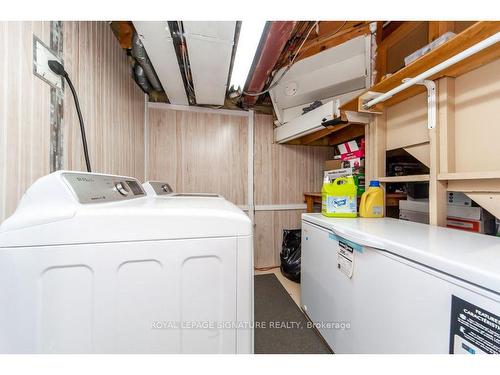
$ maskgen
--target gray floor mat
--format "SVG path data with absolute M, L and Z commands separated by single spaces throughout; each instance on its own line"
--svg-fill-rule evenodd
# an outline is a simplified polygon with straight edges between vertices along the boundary
M 263 275 L 256 275 L 254 279 L 255 322 L 262 327 L 255 327 L 255 354 L 330 354 L 331 350 L 315 330 L 307 327 L 308 320 L 292 299 L 274 274 L 267 274 Z

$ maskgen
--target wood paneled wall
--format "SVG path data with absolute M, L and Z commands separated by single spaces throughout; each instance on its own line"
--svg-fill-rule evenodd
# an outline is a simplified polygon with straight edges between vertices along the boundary
M 323 179 L 324 161 L 333 156 L 333 148 L 329 147 L 285 145 L 273 144 L 273 125 L 272 116 L 256 114 L 254 121 L 254 193 L 256 205 L 303 204 L 303 192 L 309 192 L 320 191 Z M 301 214 L 306 210 L 280 210 L 278 211 L 256 211 L 255 216 L 254 249 L 254 262 L 256 267 L 266 267 L 279 265 L 279 253 L 281 248 L 282 234 L 283 229 L 301 229 Z
M 144 175 L 144 95 L 132 80 L 126 55 L 119 46 L 106 22 L 63 22 L 64 62 L 77 90 L 86 126 L 91 159 L 94 171 L 131 175 L 142 179 Z M 34 75 L 32 66 L 33 34 L 50 46 L 50 22 L 0 22 L 0 45 L 2 49 L 0 59 L 0 222 L 12 213 L 25 190 L 38 178 L 50 172 L 50 86 Z M 64 152 L 63 164 L 66 169 L 85 170 L 82 152 L 78 121 L 74 109 L 74 102 L 66 86 L 63 121 Z
M 0 173 L 0 222 L 14 211 L 20 198 L 26 189 L 32 182 L 50 171 L 50 90 L 47 84 L 33 75 L 32 59 L 33 43 L 33 34 L 37 35 L 45 44 L 49 45 L 50 29 L 50 22 L 0 22 Z
M 143 93 L 133 80 L 126 54 L 120 47 L 107 22 L 63 22 L 64 54 L 65 68 L 71 78 L 79 96 L 81 109 L 85 120 L 87 137 L 92 168 L 94 172 L 117 174 L 132 176 L 142 180 L 144 176 L 144 115 L 145 105 Z M 66 88 L 65 97 L 64 126 L 64 167 L 72 170 L 86 170 L 83 154 L 78 120 L 70 90 Z
M 247 205 L 248 131 L 248 121 L 246 117 L 158 108 L 149 108 L 147 179 L 151 180 L 168 181 L 176 192 L 205 192 L 221 194 L 230 201 L 238 205 Z
M 150 108 L 148 114 L 148 146 L 147 171 L 148 179 L 165 181 L 169 182 L 176 191 L 189 192 L 208 192 L 219 193 L 235 204 L 247 206 L 248 127 L 247 118 L 222 114 L 214 114 L 175 110 L 156 106 Z M 332 150 L 328 147 L 294 146 L 273 144 L 273 124 L 271 116 L 257 114 L 254 118 L 254 205 L 302 204 L 304 191 L 319 191 L 321 187 L 324 162 L 331 154 Z M 279 265 L 279 254 L 283 229 L 300 229 L 300 217 L 304 210 L 255 211 L 254 251 L 256 268 Z
M 268 115 L 256 114 L 254 121 L 254 176 L 255 205 L 298 204 L 303 203 L 303 192 L 320 191 L 323 179 L 324 162 L 329 156 L 333 156 L 333 148 L 329 147 L 286 145 L 273 144 L 273 123 L 272 116 Z

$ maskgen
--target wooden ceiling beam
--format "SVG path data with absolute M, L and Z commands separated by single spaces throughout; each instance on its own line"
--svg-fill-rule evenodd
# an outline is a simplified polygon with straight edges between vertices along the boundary
M 333 32 L 321 35 L 305 43 L 299 55 L 297 56 L 296 61 L 299 61 L 325 50 L 336 46 L 356 37 L 370 33 L 369 26 L 369 22 L 361 21 L 350 25 L 346 24 L 341 30 L 334 30 Z M 321 29 L 321 22 L 320 27 Z
M 315 132 L 304 136 L 300 138 L 300 144 L 304 145 L 308 145 L 314 142 L 331 134 L 339 131 L 349 126 L 349 124 L 339 124 L 341 125 L 337 125 L 331 126 L 326 128 Z
M 356 124 L 350 124 L 349 126 L 333 134 L 328 137 L 328 141 L 329 145 L 335 145 L 346 142 L 353 139 L 363 136 L 365 127 L 364 125 Z
M 405 22 L 403 21 L 391 21 L 384 27 L 383 28 L 381 37 L 381 41 L 388 37 L 388 36 L 398 28 Z M 388 22 L 386 21 L 382 21 L 382 23 Z
M 133 34 L 135 30 L 132 23 L 129 21 L 111 21 L 111 28 L 119 42 L 121 48 L 126 49 L 130 49 L 132 46 L 132 40 Z

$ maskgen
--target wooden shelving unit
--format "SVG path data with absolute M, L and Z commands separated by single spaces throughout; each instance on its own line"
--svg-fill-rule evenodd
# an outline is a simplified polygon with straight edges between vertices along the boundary
M 447 214 L 447 191 L 458 191 L 463 192 L 496 216 L 500 218 L 500 168 L 493 163 L 491 171 L 481 172 L 461 172 L 457 169 L 455 148 L 464 146 L 457 145 L 455 137 L 455 78 L 475 70 L 500 58 L 500 43 L 495 44 L 427 78 L 436 82 L 437 102 L 437 127 L 428 130 L 428 136 L 425 142 L 429 155 L 426 163 L 429 167 L 429 174 L 408 176 L 385 177 L 386 167 L 387 136 L 393 129 L 387 125 L 390 120 L 386 109 L 424 92 L 426 88 L 418 84 L 410 87 L 368 110 L 363 108 L 363 103 L 377 95 L 387 92 L 402 84 L 403 79 L 413 78 L 475 45 L 485 39 L 500 32 L 500 22 L 484 21 L 474 23 L 444 43 L 413 62 L 390 75 L 359 96 L 343 104 L 340 108 L 342 119 L 346 119 L 348 112 L 370 117 L 369 125 L 364 125 L 349 123 L 341 127 L 325 128 L 289 143 L 298 144 L 331 145 L 364 134 L 366 141 L 366 180 L 377 179 L 383 183 L 429 182 L 429 224 L 445 226 Z M 444 22 L 437 22 L 433 25 L 429 24 L 429 42 L 448 30 Z M 417 27 L 415 23 L 405 21 L 402 33 Z M 414 144 L 408 143 L 400 147 L 411 147 L 422 144 L 422 136 Z M 404 36 L 398 35 L 399 40 L 404 40 Z M 376 65 L 380 62 L 378 54 Z
M 396 183 L 417 182 L 426 182 L 430 181 L 430 175 L 428 174 L 425 174 L 421 175 L 414 175 L 400 176 L 378 177 L 379 182 L 390 183 Z
M 324 128 L 313 133 L 308 134 L 296 139 L 287 142 L 284 144 L 299 145 L 324 146 L 334 145 L 345 142 L 347 141 L 364 135 L 364 129 L 365 125 L 361 124 L 348 123 Z
M 476 23 L 446 42 L 370 88 L 368 91 L 373 92 L 384 93 L 400 85 L 405 78 L 412 78 L 463 51 L 484 39 L 500 31 L 500 23 L 492 21 L 485 21 Z M 444 77 L 457 77 L 468 72 L 497 59 L 500 58 L 500 47 L 494 45 L 436 74 L 428 79 L 435 80 Z M 389 99 L 385 101 L 383 105 L 377 105 L 371 110 L 380 112 L 384 107 L 393 105 L 403 101 L 425 91 L 424 86 L 413 86 Z M 371 112 L 361 109 L 364 93 L 358 97 L 348 102 L 341 106 L 341 110 L 345 111 L 349 110 L 352 111 Z
M 482 40 L 500 31 L 500 22 L 485 21 L 476 23 L 440 46 L 429 52 L 407 66 L 401 69 L 387 78 L 371 87 L 368 91 L 344 104 L 340 107 L 342 119 L 347 118 L 346 112 L 372 113 L 380 114 L 383 109 L 408 99 L 425 91 L 424 87 L 419 85 L 413 86 L 369 110 L 363 110 L 362 105 L 368 94 L 373 92 L 384 93 L 400 85 L 403 79 L 413 77 L 461 52 Z M 286 144 L 307 145 L 329 145 L 336 144 L 346 141 L 349 137 L 354 138 L 364 134 L 363 124 L 355 123 L 350 123 L 343 126 L 327 128 L 291 141 Z M 434 75 L 430 79 L 435 80 L 445 77 L 457 77 L 488 63 L 500 57 L 500 47 L 492 46 Z
M 366 92 L 341 106 L 341 112 L 354 111 L 361 113 L 371 113 L 372 120 L 366 131 L 367 155 L 366 180 L 379 178 L 382 183 L 429 182 L 429 220 L 432 225 L 446 226 L 447 206 L 446 191 L 458 191 L 463 192 L 496 216 L 500 218 L 500 164 L 498 170 L 493 163 L 493 170 L 482 172 L 459 172 L 455 162 L 456 150 L 457 146 L 455 136 L 455 78 L 477 69 L 500 58 L 500 43 L 495 44 L 427 78 L 437 83 L 437 127 L 428 131 L 429 175 L 385 177 L 386 166 L 387 134 L 391 129 L 387 127 L 389 107 L 407 100 L 426 91 L 421 85 L 412 86 L 381 103 L 376 105 L 368 111 L 362 105 L 375 95 L 385 93 L 401 85 L 403 79 L 413 78 L 423 73 L 500 31 L 500 22 L 485 21 L 475 23 L 433 50 L 374 85 Z M 410 143 L 404 147 L 411 147 Z
M 307 207 L 306 210 L 308 213 L 313 212 L 314 204 L 318 204 L 321 205 L 322 201 L 322 196 L 321 192 L 305 192 L 304 195 L 304 201 Z M 387 193 L 385 197 L 386 201 L 386 207 L 399 207 L 399 201 L 407 198 L 406 193 Z M 358 204 L 359 206 L 360 197 L 358 197 Z
M 488 171 L 484 172 L 470 172 L 448 173 L 440 173 L 438 176 L 438 180 L 442 181 L 459 180 L 479 180 L 496 179 L 500 179 L 500 171 Z

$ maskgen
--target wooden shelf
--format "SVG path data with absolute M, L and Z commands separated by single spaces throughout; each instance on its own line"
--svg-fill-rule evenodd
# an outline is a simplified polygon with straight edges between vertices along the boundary
M 496 179 L 500 179 L 500 171 L 487 171 L 483 172 L 466 172 L 446 173 L 442 173 L 438 175 L 438 180 L 444 181 L 453 180 L 473 180 Z
M 500 22 L 490 21 L 477 22 L 473 25 L 433 50 L 427 53 L 407 66 L 398 71 L 382 81 L 371 87 L 368 91 L 384 93 L 400 85 L 405 78 L 412 78 L 422 73 L 472 46 L 477 43 L 500 31 Z M 444 77 L 456 77 L 466 73 L 495 60 L 500 58 L 500 45 L 496 44 L 463 60 L 460 62 L 428 78 L 434 80 Z M 393 105 L 403 101 L 425 91 L 425 87 L 419 85 L 415 85 L 397 94 L 383 103 L 383 107 Z M 360 98 L 363 94 L 361 96 L 350 101 L 341 106 L 341 110 L 346 110 L 357 111 Z M 374 108 L 380 109 L 382 106 L 378 105 Z
M 284 143 L 291 145 L 300 145 L 325 146 L 334 145 L 345 142 L 364 135 L 364 125 L 347 123 L 324 128 L 317 131 L 289 141 Z
M 426 182 L 430 180 L 430 176 L 428 174 L 424 174 L 422 175 L 416 175 L 400 176 L 380 177 L 377 179 L 381 182 L 388 183 L 394 183 L 415 182 Z
M 304 197 L 304 201 L 307 205 L 307 209 L 306 209 L 308 213 L 313 212 L 314 204 L 322 204 L 322 196 L 321 192 L 307 192 L 303 193 Z M 399 201 L 402 200 L 407 199 L 407 193 L 389 193 L 385 195 L 386 207 L 399 207 Z M 358 205 L 360 200 L 360 197 L 358 197 Z
M 385 195 L 385 201 L 386 207 L 399 207 L 399 201 L 402 200 L 406 200 L 407 198 L 407 194 L 405 193 L 388 193 L 386 194 Z

